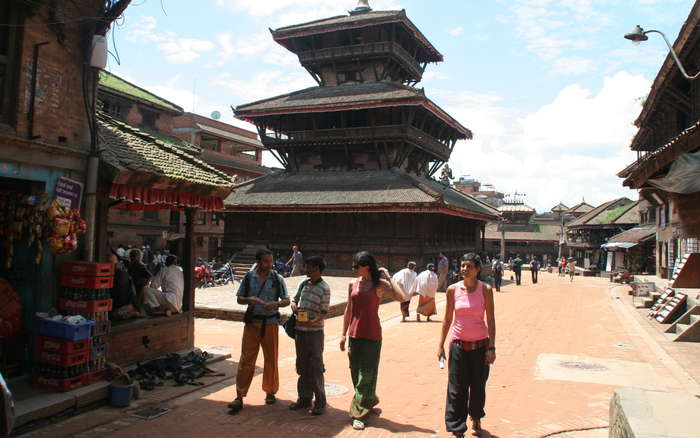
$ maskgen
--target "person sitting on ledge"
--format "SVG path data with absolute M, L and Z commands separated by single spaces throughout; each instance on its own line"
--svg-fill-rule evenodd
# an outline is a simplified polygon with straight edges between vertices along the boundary
M 184 287 L 184 278 L 182 268 L 177 265 L 177 256 L 171 255 L 165 259 L 165 267 L 159 270 L 158 274 L 155 275 L 151 281 L 151 285 L 144 287 L 144 300 L 146 305 L 150 307 L 153 312 L 164 311 L 166 316 L 181 312 L 183 299 Z

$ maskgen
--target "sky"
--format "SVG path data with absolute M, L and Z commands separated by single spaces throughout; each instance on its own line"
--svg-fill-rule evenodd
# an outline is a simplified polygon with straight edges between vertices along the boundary
M 527 204 L 544 213 L 560 202 L 570 207 L 584 200 L 593 206 L 624 195 L 635 200 L 638 194 L 625 188 L 616 174 L 637 157 L 628 147 L 637 130 L 633 123 L 668 50 L 656 33 L 646 43 L 635 45 L 622 37 L 636 25 L 665 32 L 673 43 L 694 2 L 683 0 L 369 0 L 373 10 L 406 10 L 408 16 L 445 58 L 443 63 L 429 65 L 420 84 L 427 96 L 474 133 L 474 139 L 457 143 L 449 162 L 455 177 L 474 178 L 507 194 L 520 193 Z M 297 57 L 272 41 L 269 29 L 347 13 L 358 4 L 352 0 L 134 0 L 111 32 L 108 70 L 192 112 L 207 116 L 218 110 L 222 121 L 253 130 L 253 125 L 234 119 L 231 107 L 316 85 L 299 63 Z M 263 164 L 280 166 L 267 152 Z

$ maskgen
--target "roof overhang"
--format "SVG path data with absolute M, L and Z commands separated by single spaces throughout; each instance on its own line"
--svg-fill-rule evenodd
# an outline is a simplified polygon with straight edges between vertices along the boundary
M 195 121 L 195 126 L 201 131 L 215 136 L 223 138 L 240 143 L 253 147 L 257 149 L 264 149 L 263 144 L 259 140 L 247 137 L 211 126 L 196 122 Z

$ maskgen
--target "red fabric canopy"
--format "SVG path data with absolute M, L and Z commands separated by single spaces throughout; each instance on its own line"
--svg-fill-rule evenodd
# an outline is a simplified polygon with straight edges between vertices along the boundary
M 219 211 L 224 209 L 224 204 L 222 199 L 214 196 L 192 194 L 192 193 L 155 189 L 147 187 L 137 187 L 121 184 L 112 184 L 109 196 L 112 200 L 124 201 L 126 202 L 116 207 L 117 209 L 132 210 L 165 209 L 196 208 L 206 211 Z

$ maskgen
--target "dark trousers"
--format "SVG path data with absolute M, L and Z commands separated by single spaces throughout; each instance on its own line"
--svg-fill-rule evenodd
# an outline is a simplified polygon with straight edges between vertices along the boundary
M 401 302 L 400 305 L 401 312 L 403 317 L 408 317 L 410 312 L 409 313 L 409 309 L 411 298 L 408 299 L 410 300 L 403 302 Z
M 516 285 L 520 285 L 521 283 L 522 277 L 522 273 L 521 268 L 515 268 L 514 270 L 516 282 Z
M 532 270 L 534 271 L 531 271 L 532 276 L 532 280 L 533 284 L 536 284 L 538 281 L 538 271 L 536 270 Z
M 468 415 L 473 419 L 480 419 L 485 416 L 484 408 L 485 402 L 485 389 L 490 367 L 485 360 L 486 347 L 466 352 L 459 344 L 450 343 L 447 396 L 445 414 L 445 424 L 448 432 L 464 432 L 468 429 L 466 423 Z
M 500 288 L 502 283 L 502 273 L 500 274 L 495 274 L 494 277 L 494 281 L 495 287 L 497 292 L 500 292 Z
M 296 369 L 299 376 L 297 384 L 298 397 L 301 402 L 311 402 L 312 398 L 315 398 L 315 406 L 320 407 L 326 407 L 326 398 L 324 386 L 324 373 L 325 369 L 323 364 L 324 332 L 321 330 L 308 332 L 297 330 L 295 337 L 295 342 L 297 358 L 296 363 Z

